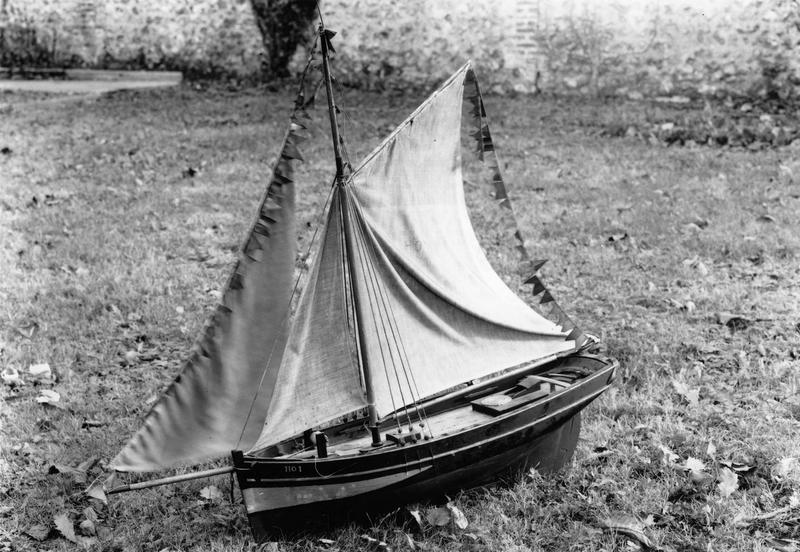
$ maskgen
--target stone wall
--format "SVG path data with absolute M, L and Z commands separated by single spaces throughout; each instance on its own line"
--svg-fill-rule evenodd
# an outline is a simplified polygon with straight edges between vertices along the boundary
M 789 0 L 405 0 L 323 0 L 322 5 L 329 26 L 339 31 L 337 67 L 342 81 L 370 88 L 430 86 L 470 57 L 478 67 L 483 80 L 496 89 L 526 91 L 544 90 L 570 93 L 646 95 L 725 92 L 771 94 L 776 88 L 783 94 L 797 93 L 800 75 L 800 3 Z M 58 65 L 179 69 L 207 73 L 256 74 L 264 54 L 248 0 L 0 0 L 0 29 L 5 29 L 6 57 L 15 46 L 22 53 L 37 51 L 39 60 Z M 298 52 L 296 66 L 300 66 L 305 53 Z
M 42 48 L 51 53 L 48 63 L 54 65 L 74 65 L 95 67 L 166 68 L 202 72 L 222 72 L 239 74 L 256 73 L 260 66 L 262 47 L 249 2 L 245 0 L 0 0 L 4 6 L 0 15 L 0 28 L 5 27 L 7 37 L 16 29 L 34 30 L 37 44 L 32 44 L 28 35 L 27 49 Z

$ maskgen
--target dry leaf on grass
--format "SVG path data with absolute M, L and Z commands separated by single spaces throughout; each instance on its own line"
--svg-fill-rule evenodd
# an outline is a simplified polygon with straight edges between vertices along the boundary
M 49 389 L 42 389 L 36 399 L 37 402 L 44 405 L 52 406 L 63 409 L 64 407 L 60 402 L 61 397 L 57 391 Z
M 448 509 L 443 507 L 437 507 L 429 510 L 426 515 L 426 519 L 428 522 L 430 524 L 437 527 L 441 527 L 447 525 L 450 521 L 450 513 Z
M 23 532 L 34 540 L 41 541 L 45 540 L 48 536 L 50 532 L 49 528 L 41 524 L 37 524 L 30 527 Z
M 18 369 L 8 366 L 0 374 L 0 379 L 2 379 L 3 383 L 10 386 L 20 386 L 24 384 L 24 382 L 21 378 Z
M 56 527 L 63 537 L 70 541 L 70 542 L 77 543 L 77 539 L 72 521 L 69 519 L 68 514 L 65 512 L 54 516 L 54 522 Z
M 766 537 L 765 542 L 769 547 L 780 552 L 800 552 L 800 541 L 792 539 L 787 539 L 771 537 Z
M 699 405 L 699 391 L 696 389 L 692 389 L 684 382 L 677 380 L 673 380 L 672 384 L 676 392 L 686 400 L 692 408 L 697 408 Z
M 41 363 L 39 364 L 34 364 L 30 365 L 28 371 L 31 376 L 32 377 L 39 380 L 51 380 L 53 375 L 49 363 Z
M 639 520 L 632 516 L 622 514 L 618 515 L 613 515 L 599 522 L 604 532 L 610 532 L 619 534 L 633 540 L 647 549 L 659 550 L 644 532 L 645 524 Z
M 388 543 L 379 540 L 366 534 L 362 534 L 361 539 L 366 542 L 369 546 L 379 549 L 389 550 Z
M 722 497 L 725 498 L 729 497 L 734 492 L 738 489 L 738 475 L 733 470 L 723 467 L 720 471 L 718 478 L 718 488 Z
M 107 498 L 104 488 L 104 484 L 98 480 L 95 480 L 85 491 L 86 495 L 101 502 L 105 505 L 109 504 Z
M 75 483 L 81 484 L 85 484 L 87 480 L 87 476 L 86 471 L 66 465 L 60 464 L 53 464 L 49 466 L 48 471 L 47 470 L 48 475 L 61 474 L 70 476 Z
M 466 517 L 461 510 L 451 503 L 449 501 L 446 505 L 452 516 L 452 520 L 456 527 L 463 530 L 469 525 L 469 523 Z
M 219 488 L 215 486 L 211 485 L 205 487 L 199 491 L 200 496 L 204 499 L 211 501 L 222 500 L 223 494 Z

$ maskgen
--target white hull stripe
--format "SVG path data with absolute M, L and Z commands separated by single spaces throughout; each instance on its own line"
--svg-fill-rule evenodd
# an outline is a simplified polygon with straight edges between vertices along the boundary
M 263 488 L 259 487 L 246 488 L 242 491 L 245 505 L 249 514 L 314 503 L 353 497 L 386 487 L 415 476 L 430 468 L 430 466 L 411 472 L 404 472 L 373 478 L 343 483 Z

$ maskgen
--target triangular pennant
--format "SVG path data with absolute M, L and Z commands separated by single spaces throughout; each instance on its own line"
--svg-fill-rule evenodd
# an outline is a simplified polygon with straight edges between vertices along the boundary
M 574 326 L 571 320 L 562 309 L 559 308 L 557 324 L 565 331 L 571 330 Z
M 336 52 L 332 44 L 331 40 L 336 34 L 336 32 L 328 29 L 325 29 L 323 33 L 322 40 L 324 40 L 326 44 L 328 50 L 332 53 Z
M 477 82 L 476 76 L 474 70 L 470 68 L 466 72 L 463 83 L 464 87 L 472 86 L 474 89 Z
M 223 335 L 227 335 L 229 331 L 233 312 L 231 308 L 226 305 L 222 304 L 217 306 L 217 311 L 215 315 L 215 322 L 218 327 L 221 331 Z
M 289 178 L 293 177 L 293 169 L 291 163 L 291 159 L 281 156 L 280 155 L 274 170 L 274 174 L 282 177 Z
M 270 230 L 267 224 L 265 224 L 264 219 L 260 218 L 256 223 L 253 228 L 253 233 L 268 237 L 270 236 Z
M 280 195 L 269 193 L 267 197 L 264 202 L 262 211 L 268 214 L 273 213 L 281 209 L 280 200 Z
M 530 261 L 529 271 L 534 274 L 538 272 L 548 261 L 548 259 L 541 259 L 537 260 Z
M 272 183 L 274 185 L 281 186 L 285 184 L 289 184 L 295 181 L 287 175 L 276 173 L 273 174 Z
M 566 337 L 567 340 L 573 340 L 577 342 L 583 337 L 583 333 L 576 325 Z M 578 346 L 582 345 L 582 343 L 578 343 Z M 584 337 L 581 341 L 585 340 Z
M 549 291 L 545 290 L 545 291 L 540 300 L 540 304 L 543 304 L 554 301 L 554 297 L 551 295 Z
M 263 246 L 259 242 L 255 234 L 250 237 L 244 249 L 244 254 L 254 262 L 261 262 L 263 259 Z
M 515 231 L 514 236 L 520 245 L 524 248 L 525 241 L 518 227 Z
M 494 196 L 496 200 L 501 200 L 499 201 L 506 200 L 508 197 L 505 188 L 503 185 L 502 181 L 493 181 L 494 186 L 495 190 Z
M 534 287 L 533 288 L 532 293 L 534 296 L 538 295 L 546 290 L 546 288 L 539 278 L 536 276 L 532 276 L 525 284 L 532 283 Z
M 238 270 L 238 266 L 236 271 L 234 271 L 230 279 L 228 287 L 232 290 L 236 290 L 243 289 L 243 279 L 242 274 Z
M 283 149 L 281 152 L 281 157 L 288 159 L 296 159 L 302 161 L 304 160 L 299 150 L 296 145 L 291 141 L 287 140 L 284 145 Z
M 275 210 L 262 209 L 259 215 L 259 219 L 266 225 L 271 225 L 277 223 L 277 217 L 273 216 L 277 214 Z

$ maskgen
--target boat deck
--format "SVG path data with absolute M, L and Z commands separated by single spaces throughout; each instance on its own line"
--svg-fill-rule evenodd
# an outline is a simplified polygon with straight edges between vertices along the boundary
M 444 436 L 468 428 L 476 426 L 489 420 L 493 416 L 474 410 L 470 403 L 456 408 L 427 416 L 427 427 L 421 430 L 418 422 L 413 425 L 413 432 L 428 435 L 428 427 L 435 437 Z M 337 433 L 333 431 L 326 432 L 329 440 L 328 447 L 328 457 L 352 456 L 375 450 L 371 445 L 371 438 L 370 433 L 364 425 L 350 430 Z M 317 454 L 316 450 L 305 450 L 280 456 L 278 458 L 292 458 L 296 459 L 315 458 Z M 383 427 L 382 435 L 388 446 L 398 446 L 385 439 L 386 433 L 397 433 L 397 425 L 386 422 Z M 409 435 L 408 424 L 401 424 L 403 435 Z
M 398 422 L 406 419 L 403 412 L 397 412 L 397 418 L 384 419 L 380 424 L 385 445 L 381 447 L 372 447 L 372 439 L 365 423 L 357 424 L 351 423 L 327 428 L 324 432 L 327 439 L 327 457 L 340 457 L 353 456 L 398 446 L 397 442 L 417 442 L 432 434 L 434 438 L 446 436 L 484 424 L 498 416 L 502 416 L 515 410 L 551 400 L 557 395 L 583 380 L 598 370 L 607 370 L 609 363 L 588 357 L 578 357 L 570 360 L 570 364 L 556 363 L 542 370 L 535 365 L 531 365 L 497 379 L 457 390 L 421 405 L 428 410 L 425 427 L 421 426 L 415 411 L 410 407 L 410 418 L 415 421 L 410 431 L 407 423 L 401 423 L 402 430 L 398 433 Z M 318 457 L 317 447 L 306 439 L 304 449 L 298 439 L 293 442 L 296 450 L 289 452 L 291 447 L 283 448 L 284 453 L 271 457 L 275 459 L 312 459 Z

